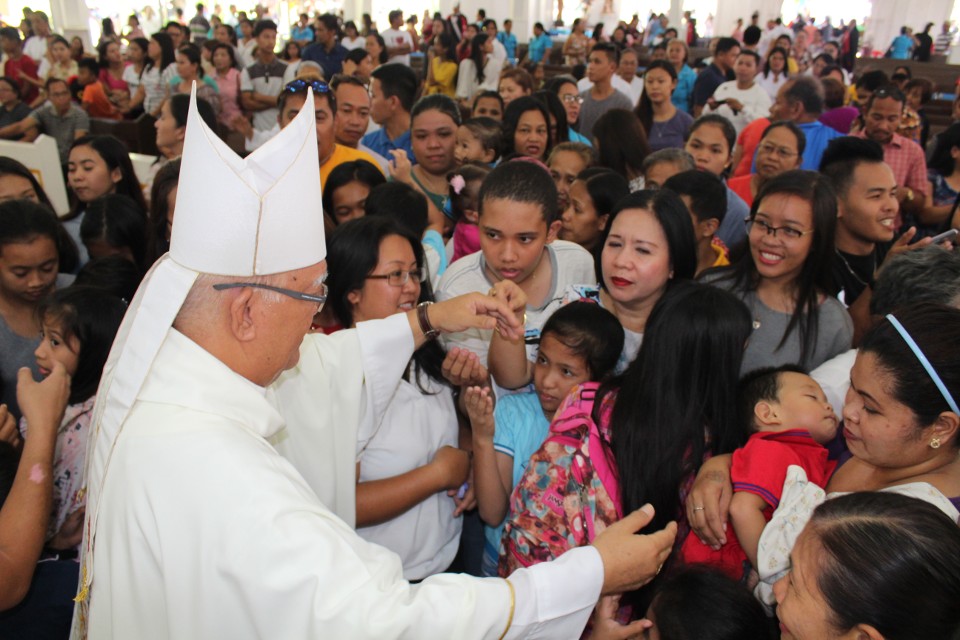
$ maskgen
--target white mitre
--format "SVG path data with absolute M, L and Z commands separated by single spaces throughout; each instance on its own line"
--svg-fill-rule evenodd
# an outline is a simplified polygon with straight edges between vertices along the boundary
M 80 592 L 74 620 L 74 637 L 84 637 L 87 600 L 92 579 L 100 493 L 109 468 L 111 452 L 159 350 L 196 278 L 202 273 L 226 276 L 263 276 L 314 266 L 326 257 L 312 90 L 308 92 L 305 109 L 281 132 L 245 159 L 238 156 L 205 125 L 196 109 L 196 83 L 192 90 L 178 189 L 170 252 L 158 260 L 144 279 L 127 312 L 109 356 L 98 391 L 88 445 L 85 489 L 87 501 L 82 551 Z

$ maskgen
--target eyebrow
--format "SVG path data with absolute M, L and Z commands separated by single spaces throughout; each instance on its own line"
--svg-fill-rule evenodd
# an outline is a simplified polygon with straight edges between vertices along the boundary
M 522 236 L 527 235 L 535 235 L 539 232 L 536 230 L 522 230 L 524 231 L 519 231 L 512 235 Z M 486 225 L 480 225 L 484 231 L 493 232 L 504 234 L 502 230 Z
M 863 390 L 856 387 L 851 378 L 850 383 L 850 387 L 858 394 L 870 400 L 879 405 L 880 403 L 871 395 L 867 392 Z
M 791 218 L 786 218 L 782 220 L 782 224 L 789 224 L 797 226 L 803 226 L 801 222 Z M 770 214 L 762 211 L 758 211 L 755 217 L 763 216 L 767 221 L 773 221 L 772 214 Z

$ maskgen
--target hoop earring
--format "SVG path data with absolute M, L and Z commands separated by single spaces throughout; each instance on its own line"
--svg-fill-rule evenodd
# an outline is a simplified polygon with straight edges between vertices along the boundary
M 930 448 L 934 449 L 938 449 L 941 445 L 941 442 L 939 437 L 935 437 L 933 438 L 932 438 L 929 444 Z

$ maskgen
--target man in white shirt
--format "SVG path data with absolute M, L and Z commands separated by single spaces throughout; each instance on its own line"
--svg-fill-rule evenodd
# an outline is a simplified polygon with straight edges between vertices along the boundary
M 51 35 L 51 31 L 49 23 L 49 19 L 43 11 L 34 11 L 31 15 L 30 19 L 31 25 L 34 31 L 34 35 L 27 39 L 22 51 L 39 65 L 47 53 L 48 40 Z
M 633 100 L 634 104 L 638 103 L 643 91 L 643 78 L 637 75 L 637 71 L 639 63 L 636 51 L 632 48 L 626 48 L 621 53 L 620 60 L 616 76 L 623 80 L 628 86 L 629 91 L 620 90 L 627 94 Z
M 413 41 L 410 33 L 403 28 L 403 12 L 400 10 L 391 10 L 389 16 L 390 28 L 385 30 L 379 34 L 383 37 L 389 57 L 388 63 L 399 63 L 409 67 L 410 64 L 410 54 L 413 50 Z
M 361 539 L 319 499 L 316 492 L 352 494 L 358 421 L 380 417 L 414 349 L 441 332 L 495 325 L 513 340 L 521 335 L 517 311 L 506 299 L 479 294 L 418 309 L 330 336 L 304 335 L 326 297 L 326 264 L 313 109 L 304 109 L 272 142 L 244 160 L 232 154 L 201 121 L 194 105 L 191 109 L 170 251 L 152 268 L 132 303 L 104 372 L 92 423 L 80 592 L 72 637 L 160 639 L 245 638 L 578 638 L 600 594 L 635 589 L 653 578 L 672 549 L 677 524 L 649 536 L 633 535 L 653 517 L 649 505 L 606 530 L 588 547 L 573 549 L 559 559 L 515 572 L 506 580 L 441 574 L 413 587 L 402 579 L 398 557 Z M 267 440 L 284 437 L 311 448 L 314 473 L 305 479 Z M 291 403 L 300 405 L 311 420 L 283 422 Z M 324 474 L 338 486 L 315 485 Z
M 737 56 L 734 66 L 736 80 L 722 83 L 708 101 L 704 113 L 717 113 L 728 119 L 735 127 L 738 135 L 749 123 L 758 118 L 764 117 L 769 113 L 772 102 L 767 91 L 755 81 L 759 68 L 760 58 L 754 51 L 744 50 Z

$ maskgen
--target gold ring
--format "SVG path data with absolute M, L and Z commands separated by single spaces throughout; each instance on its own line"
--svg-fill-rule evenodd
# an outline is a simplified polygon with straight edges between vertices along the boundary
M 693 511 L 700 511 L 704 510 L 704 507 L 702 506 L 695 506 L 693 509 Z
M 488 293 L 489 296 L 494 297 L 496 296 L 496 289 L 492 287 Z

